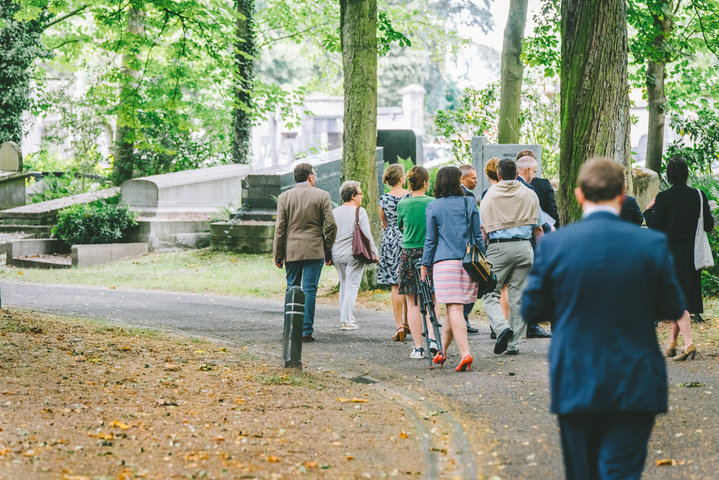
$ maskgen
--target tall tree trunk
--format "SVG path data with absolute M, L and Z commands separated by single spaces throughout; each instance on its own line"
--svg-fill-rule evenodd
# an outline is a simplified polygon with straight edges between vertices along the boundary
M 254 64 L 256 49 L 254 26 L 254 0 L 236 0 L 236 10 L 240 15 L 236 22 L 236 31 L 237 39 L 235 49 L 236 70 L 234 107 L 233 112 L 233 132 L 232 159 L 234 163 L 249 164 L 252 158 L 250 141 L 252 124 L 252 93 L 254 81 Z
M 31 106 L 31 69 L 35 60 L 44 54 L 40 41 L 40 36 L 43 29 L 42 22 L 48 14 L 44 11 L 37 20 L 20 22 L 15 19 L 15 14 L 22 8 L 21 4 L 13 0 L 0 0 L 0 20 L 4 25 L 0 30 L 0 144 L 7 141 L 12 141 L 21 146 L 23 135 L 23 114 Z
M 504 33 L 503 47 L 501 61 L 501 86 L 498 128 L 498 143 L 518 143 L 520 134 L 521 92 L 523 76 L 523 64 L 521 58 L 521 51 L 527 15 L 527 8 L 528 0 L 510 0 L 509 14 Z
M 578 171 L 587 160 L 596 156 L 608 157 L 627 167 L 630 153 L 629 132 L 630 127 L 627 68 L 628 56 L 626 8 L 625 0 L 562 0 L 561 13 L 562 56 L 561 61 L 561 99 L 560 173 L 559 205 L 562 225 L 581 218 L 581 209 L 574 196 Z
M 123 55 L 122 60 L 123 64 L 120 85 L 120 95 L 118 115 L 115 154 L 113 165 L 113 183 L 118 185 L 127 180 L 133 178 L 135 170 L 135 155 L 134 150 L 137 122 L 138 99 L 139 99 L 138 85 L 140 74 L 139 68 L 140 62 L 140 38 L 144 33 L 143 12 L 130 5 L 128 14 L 127 33 L 128 49 Z
M 363 204 L 369 216 L 374 238 L 381 238 L 377 208 L 378 190 L 376 163 L 377 105 L 377 7 L 376 0 L 340 0 L 340 18 L 342 57 L 344 76 L 344 110 L 342 179 L 360 181 L 364 194 Z
M 654 24 L 657 34 L 652 44 L 657 53 L 656 61 L 649 61 L 647 70 L 646 79 L 648 106 L 648 128 L 646 158 L 646 167 L 660 174 L 663 154 L 665 118 L 665 69 L 667 61 L 667 55 L 665 51 L 665 43 L 672 30 L 672 17 L 666 14 L 660 15 L 652 13 Z M 664 0 L 665 7 L 661 10 L 672 11 L 672 0 Z

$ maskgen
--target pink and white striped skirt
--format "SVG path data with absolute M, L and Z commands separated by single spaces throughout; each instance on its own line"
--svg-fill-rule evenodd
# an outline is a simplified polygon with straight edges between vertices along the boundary
M 468 273 L 465 271 L 460 260 L 448 260 L 438 262 L 433 265 L 433 276 L 434 288 L 437 302 L 444 304 L 466 304 L 476 302 L 478 290 L 478 284 L 472 280 Z

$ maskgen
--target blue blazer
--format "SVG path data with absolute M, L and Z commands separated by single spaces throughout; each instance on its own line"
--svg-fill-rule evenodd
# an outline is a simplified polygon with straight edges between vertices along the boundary
M 685 310 L 684 299 L 674 273 L 673 263 L 665 235 L 633 225 L 608 212 L 596 212 L 581 222 L 567 226 L 540 240 L 522 303 L 522 315 L 529 324 L 551 319 L 553 334 L 549 352 L 551 395 L 551 411 L 558 414 L 597 412 L 665 412 L 667 408 L 667 379 L 665 361 L 657 343 L 655 319 L 679 319 Z
M 474 198 L 465 196 L 451 196 L 435 199 L 427 204 L 426 213 L 426 235 L 422 259 L 422 264 L 428 267 L 442 260 L 461 260 L 466 252 L 468 224 L 467 219 L 472 223 L 472 229 L 474 236 L 474 241 L 485 253 L 485 248 L 481 232 L 480 215 Z

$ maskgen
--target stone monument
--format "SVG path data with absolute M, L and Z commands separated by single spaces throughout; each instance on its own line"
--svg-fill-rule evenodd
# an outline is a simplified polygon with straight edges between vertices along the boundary
M 30 175 L 23 172 L 23 165 L 22 154 L 19 146 L 15 142 L 4 142 L 0 147 L 0 210 L 11 208 L 24 205 L 26 201 L 26 178 Z
M 536 176 L 541 177 L 542 167 L 541 156 L 542 150 L 540 145 L 510 144 L 488 144 L 486 137 L 473 137 L 471 142 L 472 162 L 473 167 L 477 170 L 478 182 L 477 187 L 473 190 L 478 199 L 482 192 L 492 185 L 484 172 L 487 162 L 492 158 L 496 157 L 500 159 L 508 158 L 515 159 L 517 154 L 523 150 L 530 150 L 536 155 L 537 161 L 537 171 Z

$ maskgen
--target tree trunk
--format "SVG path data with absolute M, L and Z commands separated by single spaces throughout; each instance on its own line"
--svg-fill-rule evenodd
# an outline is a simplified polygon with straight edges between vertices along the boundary
M 340 13 L 341 39 L 344 80 L 344 110 L 342 180 L 351 180 L 360 181 L 364 194 L 363 205 L 367 210 L 375 239 L 381 238 L 377 206 L 378 188 L 376 164 L 377 106 L 377 0 L 340 0 Z
M 527 8 L 528 0 L 510 0 L 509 14 L 504 33 L 503 47 L 501 61 L 501 86 L 498 128 L 498 143 L 518 143 L 520 132 L 521 92 L 523 76 L 523 64 L 521 58 L 521 51 L 527 15 Z
M 120 83 L 120 93 L 117 128 L 115 155 L 113 163 L 113 183 L 118 185 L 127 180 L 133 178 L 135 170 L 135 157 L 134 150 L 137 122 L 137 103 L 139 99 L 138 84 L 140 75 L 139 66 L 140 43 L 139 39 L 144 33 L 143 12 L 130 5 L 128 15 L 127 31 L 128 35 L 128 51 L 124 53 L 122 59 L 123 65 Z
M 235 92 L 233 115 L 233 132 L 232 159 L 234 163 L 249 164 L 252 158 L 250 141 L 252 124 L 252 94 L 254 79 L 254 63 L 256 51 L 254 27 L 254 0 L 236 0 L 236 10 L 240 15 L 236 22 L 236 32 L 237 38 L 235 56 L 236 65 Z
M 665 69 L 667 61 L 667 56 L 664 45 L 672 29 L 672 18 L 668 15 L 659 16 L 654 12 L 653 17 L 657 34 L 653 42 L 654 49 L 658 52 L 656 60 L 648 63 L 646 78 L 648 105 L 648 129 L 646 155 L 646 167 L 660 174 L 664 143 L 665 109 L 666 98 L 665 93 Z M 672 0 L 665 0 L 666 7 L 662 10 L 672 11 Z
M 581 209 L 574 197 L 578 171 L 588 159 L 598 156 L 611 158 L 627 168 L 629 164 L 630 147 L 629 142 L 629 106 L 627 68 L 628 56 L 626 8 L 625 0 L 563 0 L 561 7 L 561 31 L 562 41 L 560 109 L 561 126 L 560 145 L 560 179 L 559 200 L 561 223 L 566 224 L 581 218 Z

